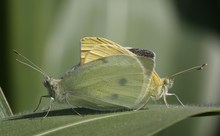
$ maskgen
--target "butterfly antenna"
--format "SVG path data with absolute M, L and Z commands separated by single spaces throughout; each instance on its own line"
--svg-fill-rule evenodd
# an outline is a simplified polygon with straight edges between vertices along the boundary
M 31 61 L 27 58 L 18 52 L 19 51 L 13 50 L 15 54 L 16 54 L 22 58 L 26 61 L 29 63 L 27 63 L 18 59 L 15 60 L 18 61 L 18 62 L 23 64 L 37 71 L 43 75 L 49 77 L 46 73 L 47 72 L 45 72 L 38 66 Z
M 185 73 L 190 72 L 196 70 L 203 70 L 205 66 L 206 68 L 207 64 L 201 64 L 203 65 L 196 66 L 182 71 L 176 73 L 170 76 L 171 77 L 172 77 Z

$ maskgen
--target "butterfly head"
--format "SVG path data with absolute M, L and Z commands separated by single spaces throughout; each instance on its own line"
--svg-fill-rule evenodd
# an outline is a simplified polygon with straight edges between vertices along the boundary
M 170 78 L 164 78 L 163 83 L 163 85 L 167 87 L 169 89 L 173 87 L 174 79 Z
M 57 79 L 51 78 L 48 76 L 46 76 L 43 83 L 46 88 L 47 88 L 49 95 L 49 96 L 53 98 L 59 102 L 61 102 L 65 99 L 65 95 L 64 90 L 63 92 L 60 85 L 60 81 L 63 79 Z
M 47 76 L 46 76 L 43 82 L 44 85 L 47 89 L 50 97 L 56 98 L 55 97 L 55 91 L 57 88 L 57 84 L 54 80 L 54 79 Z

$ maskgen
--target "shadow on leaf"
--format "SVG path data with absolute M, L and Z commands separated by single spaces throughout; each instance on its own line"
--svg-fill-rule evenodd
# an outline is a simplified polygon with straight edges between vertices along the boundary
M 47 116 L 47 117 L 62 116 L 66 116 L 73 115 L 80 116 L 75 112 L 73 111 L 75 110 L 83 116 L 88 115 L 100 114 L 104 114 L 116 112 L 130 111 L 125 109 L 123 110 L 107 111 L 100 111 L 94 110 L 83 108 L 75 108 L 74 110 L 71 108 L 67 109 L 62 109 L 50 111 L 48 115 Z M 9 119 L 7 120 L 12 120 L 27 119 L 42 118 L 46 115 L 47 111 L 43 111 L 45 112 L 40 112 L 36 113 L 34 112 L 30 114 L 22 115 L 16 117 L 12 117 Z

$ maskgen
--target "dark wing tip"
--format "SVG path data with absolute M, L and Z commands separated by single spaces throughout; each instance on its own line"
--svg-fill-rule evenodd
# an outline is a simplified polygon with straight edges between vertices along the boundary
M 128 50 L 135 54 L 139 56 L 147 57 L 150 58 L 154 59 L 156 55 L 155 54 L 154 52 L 144 49 L 135 48 L 131 48 Z

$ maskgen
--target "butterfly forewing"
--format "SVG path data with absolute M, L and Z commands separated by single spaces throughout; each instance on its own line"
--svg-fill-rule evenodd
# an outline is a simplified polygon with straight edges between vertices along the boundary
M 96 37 L 86 37 L 81 40 L 81 62 L 82 64 L 98 59 L 102 57 L 105 57 L 118 54 L 123 54 L 135 56 L 135 54 L 134 54 L 125 48 L 124 48 L 116 43 L 104 38 Z

